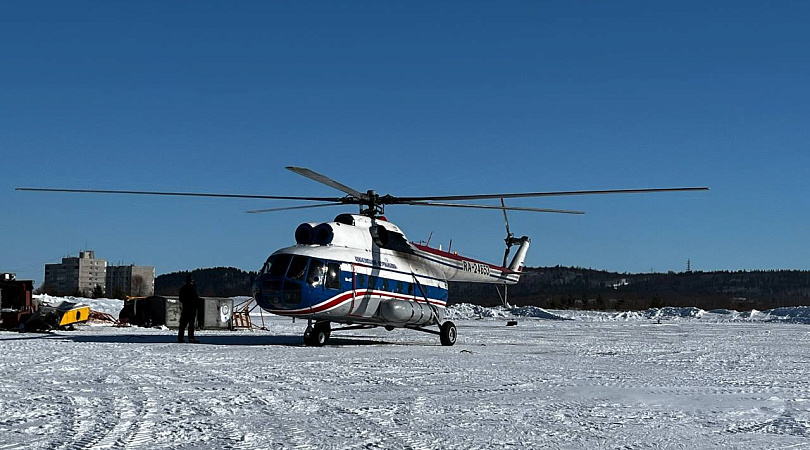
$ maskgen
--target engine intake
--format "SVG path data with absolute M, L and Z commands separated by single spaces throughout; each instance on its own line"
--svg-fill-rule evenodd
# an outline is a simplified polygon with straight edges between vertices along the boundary
M 313 233 L 313 243 L 319 245 L 326 245 L 332 243 L 334 236 L 334 231 L 331 225 L 327 223 L 322 223 L 314 228 Z
M 318 224 L 312 223 L 302 223 L 296 228 L 295 233 L 295 239 L 297 244 L 310 245 L 314 243 L 314 227 Z

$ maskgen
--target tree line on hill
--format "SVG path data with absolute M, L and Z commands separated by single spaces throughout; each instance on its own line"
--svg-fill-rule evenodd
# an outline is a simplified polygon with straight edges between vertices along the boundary
M 186 276 L 190 273 L 194 278 L 198 293 L 202 297 L 219 297 L 250 296 L 253 282 L 257 276 L 257 272 L 246 272 L 240 269 L 231 267 L 216 267 L 189 271 L 175 272 L 158 276 L 155 280 L 155 294 L 163 296 L 177 296 L 181 287 L 185 284 Z
M 797 306 L 810 305 L 810 271 L 783 270 L 765 271 L 748 271 L 682 272 L 626 274 L 573 267 L 549 267 L 526 268 L 518 285 L 509 286 L 508 298 L 510 305 L 529 305 L 552 309 L 637 310 L 665 306 L 692 306 L 707 310 L 719 309 L 762 310 L 785 306 Z M 230 267 L 218 267 L 159 275 L 154 282 L 156 295 L 176 296 L 188 273 L 194 276 L 199 295 L 209 297 L 250 296 L 257 273 Z M 501 300 L 495 285 L 451 282 L 449 288 L 450 303 L 473 303 L 488 306 L 501 305 Z
M 553 309 L 640 310 L 653 307 L 672 306 L 692 306 L 707 310 L 719 309 L 762 310 L 785 306 L 799 306 L 810 305 L 810 271 L 783 270 L 763 271 L 724 271 L 706 272 L 694 271 L 682 272 L 627 274 L 572 267 L 550 267 L 526 268 L 518 285 L 509 286 L 509 303 L 513 305 L 530 305 Z M 450 283 L 450 297 L 452 301 L 474 303 L 485 305 L 499 305 L 501 301 L 495 287 L 468 283 Z

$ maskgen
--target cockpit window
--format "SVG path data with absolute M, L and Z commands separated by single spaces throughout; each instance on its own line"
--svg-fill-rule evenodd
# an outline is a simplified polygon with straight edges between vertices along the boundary
M 289 270 L 287 272 L 287 277 L 296 280 L 303 280 L 307 265 L 308 258 L 304 256 L 294 255 L 290 264 Z
M 283 276 L 286 272 L 290 261 L 291 255 L 283 254 L 272 257 L 268 259 L 269 268 L 268 266 L 267 270 L 268 275 L 273 276 Z
M 310 261 L 309 268 L 307 275 L 307 283 L 314 287 L 319 285 L 324 281 L 325 266 L 323 262 L 318 260 L 314 259 Z

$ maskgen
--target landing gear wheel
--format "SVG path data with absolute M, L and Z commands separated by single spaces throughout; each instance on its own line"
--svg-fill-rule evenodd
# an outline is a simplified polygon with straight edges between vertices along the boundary
M 313 326 L 308 326 L 304 334 L 304 344 L 307 346 L 313 346 L 320 347 L 326 344 L 331 334 L 331 329 L 330 322 L 325 321 L 323 322 L 318 322 Z
M 440 331 L 440 341 L 443 346 L 452 346 L 456 343 L 457 335 L 457 331 L 456 327 L 453 322 L 449 321 L 445 321 L 441 326 Z

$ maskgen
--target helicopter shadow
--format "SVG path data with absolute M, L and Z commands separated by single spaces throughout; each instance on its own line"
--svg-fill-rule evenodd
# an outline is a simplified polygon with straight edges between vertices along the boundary
M 201 341 L 200 345 L 233 346 L 273 346 L 304 347 L 302 336 L 298 335 L 258 335 L 252 336 L 241 335 L 235 336 L 215 335 L 211 336 L 200 335 L 196 337 Z M 105 343 L 128 344 L 171 344 L 196 346 L 188 343 L 178 344 L 176 335 L 113 334 L 105 335 L 78 335 L 59 335 L 60 339 L 81 343 Z M 324 347 L 360 346 L 375 345 L 391 345 L 389 342 L 347 337 L 332 337 Z

